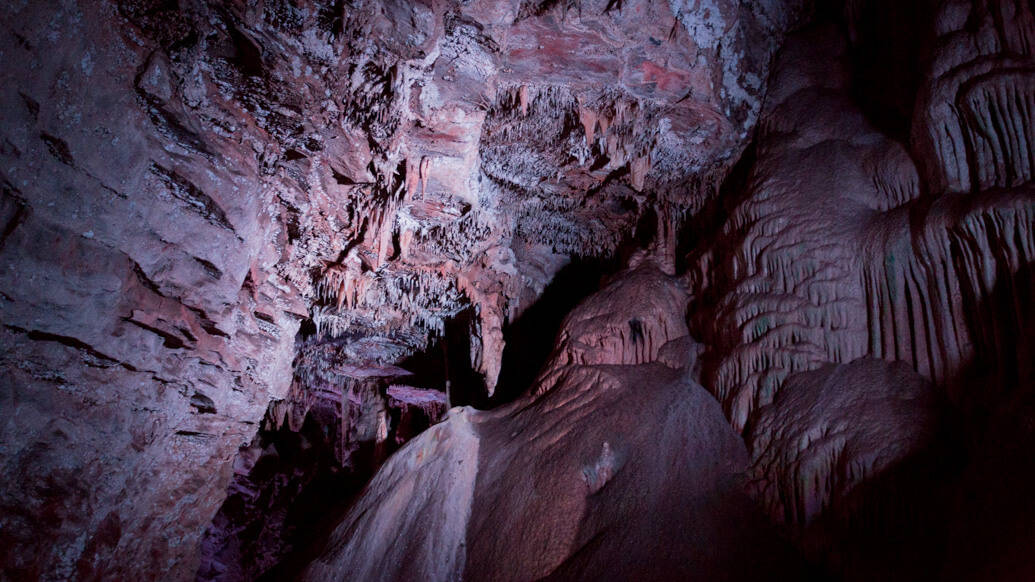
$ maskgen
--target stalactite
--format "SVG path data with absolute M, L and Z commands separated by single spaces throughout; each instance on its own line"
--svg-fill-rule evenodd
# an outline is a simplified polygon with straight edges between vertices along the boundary
M 936 422 L 936 398 L 930 385 L 902 363 L 891 364 L 871 359 L 860 359 L 850 364 L 834 365 L 792 375 L 774 402 L 763 406 L 747 437 L 753 458 L 752 487 L 775 520 L 803 528 L 835 504 L 844 502 L 855 487 L 926 446 L 934 438 Z
M 1022 353 L 1027 347 L 1019 330 L 997 329 L 1005 321 L 1028 321 L 1032 315 L 1024 300 L 1016 294 L 1032 287 L 1030 265 L 1035 259 L 1035 244 L 1030 226 L 1035 222 L 1035 192 L 1028 190 L 1009 194 L 992 193 L 973 198 L 948 199 L 932 207 L 920 236 L 911 235 L 911 226 L 902 221 L 892 233 L 881 256 L 869 261 L 865 277 L 872 354 L 883 358 L 908 361 L 920 372 L 939 383 L 953 382 L 977 358 L 983 361 L 1013 352 Z M 1018 369 L 1026 358 L 1019 358 L 1000 369 Z M 989 312 L 991 305 L 1002 306 L 1010 313 L 998 314 Z M 960 399 L 966 386 L 950 386 Z M 1020 339 L 1021 346 L 1009 346 Z

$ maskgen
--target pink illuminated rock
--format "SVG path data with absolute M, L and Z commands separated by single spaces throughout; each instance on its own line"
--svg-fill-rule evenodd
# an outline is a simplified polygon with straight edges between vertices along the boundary
M 1031 351 L 1025 334 L 998 327 L 1003 317 L 968 318 L 966 314 L 998 309 L 991 295 L 999 284 L 1011 298 L 1002 303 L 1012 314 L 1004 320 L 1030 321 L 1028 301 L 1013 298 L 1026 284 L 1035 246 L 1031 227 L 1033 192 L 1029 185 L 962 196 L 932 196 L 921 204 L 921 182 L 913 161 L 902 146 L 882 135 L 852 103 L 847 92 L 850 75 L 846 44 L 832 28 L 807 31 L 787 44 L 777 63 L 758 139 L 758 159 L 751 170 L 747 189 L 714 241 L 690 253 L 697 266 L 690 273 L 690 288 L 698 297 L 690 328 L 707 344 L 702 382 L 721 400 L 735 427 L 743 428 L 755 410 L 770 403 L 790 374 L 815 369 L 827 363 L 846 363 L 866 355 L 907 362 L 923 375 L 958 391 L 954 381 L 974 359 L 1008 358 L 1007 367 L 1029 369 L 1017 352 Z M 1006 347 L 1001 356 L 983 352 L 983 345 L 1001 345 L 1007 335 L 1022 346 Z
M 1035 365 L 1035 14 L 1025 0 L 807 2 L 803 0 L 251 0 L 4 2 L 0 8 L 0 441 L 0 579 L 289 579 L 305 566 L 313 579 L 709 579 L 794 577 L 799 550 L 818 573 L 849 579 L 1024 578 L 1035 513 L 1031 387 Z
M 814 371 L 798 373 L 788 378 L 774 402 L 760 409 L 747 437 L 752 454 L 752 471 L 759 496 L 774 519 L 803 527 L 832 505 L 844 502 L 857 485 L 874 479 L 933 443 L 938 416 L 935 393 L 929 383 L 904 364 L 871 359 L 861 359 L 841 366 L 829 365 Z
M 681 340 L 689 336 L 684 317 L 687 299 L 686 291 L 661 272 L 651 260 L 646 262 L 605 287 L 591 301 L 578 306 L 565 320 L 553 354 L 540 376 L 536 390 L 541 393 L 549 391 L 570 366 L 633 365 L 657 362 L 677 369 L 685 366 L 692 353 Z
M 681 285 L 646 265 L 618 276 L 615 282 L 583 303 L 563 327 L 561 337 L 582 337 L 583 361 L 556 361 L 554 385 L 492 412 L 455 407 L 444 422 L 417 437 L 388 461 L 335 531 L 323 553 L 303 574 L 307 580 L 337 580 L 345 572 L 372 580 L 433 579 L 510 580 L 553 579 L 618 579 L 667 580 L 698 576 L 747 580 L 762 575 L 792 575 L 795 559 L 767 527 L 739 487 L 737 473 L 746 467 L 747 452 L 723 417 L 717 403 L 688 377 L 685 362 L 671 367 L 643 358 L 615 359 L 613 348 L 629 318 L 653 316 L 682 318 Z M 605 317 L 622 321 L 623 327 L 597 325 L 590 333 L 587 322 Z

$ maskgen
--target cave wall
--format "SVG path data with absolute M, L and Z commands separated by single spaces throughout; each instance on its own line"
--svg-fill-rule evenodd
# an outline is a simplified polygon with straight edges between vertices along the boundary
M 921 374 L 945 387 L 956 402 L 998 398 L 997 386 L 1012 387 L 1031 374 L 1024 354 L 1030 353 L 1032 230 L 1032 193 L 1029 176 L 976 181 L 963 187 L 945 182 L 944 175 L 963 172 L 976 176 L 994 166 L 1023 170 L 1032 151 L 1027 131 L 1031 96 L 1021 96 L 1030 73 L 975 72 L 971 82 L 956 78 L 958 92 L 947 101 L 970 104 L 972 87 L 1000 82 L 1004 102 L 995 106 L 996 91 L 979 93 L 990 100 L 974 107 L 997 111 L 1008 123 L 953 107 L 951 117 L 934 120 L 932 112 L 946 103 L 932 104 L 929 92 L 944 85 L 943 61 L 954 58 L 953 67 L 966 69 L 965 60 L 1031 63 L 1031 52 L 1021 40 L 1030 33 L 1030 10 L 1018 5 L 1016 18 L 1002 24 L 985 54 L 970 54 L 974 28 L 986 29 L 1007 3 L 999 7 L 945 8 L 932 17 L 938 40 L 919 90 L 911 140 L 907 145 L 887 138 L 852 101 L 852 58 L 849 40 L 832 28 L 805 31 L 784 46 L 771 83 L 758 135 L 756 159 L 743 192 L 729 200 L 729 215 L 713 242 L 690 253 L 697 264 L 687 275 L 699 292 L 695 329 L 709 347 L 704 377 L 739 429 L 757 408 L 768 404 L 789 374 L 868 355 L 908 363 Z M 944 134 L 938 154 L 930 155 L 931 138 L 953 124 L 985 137 L 955 144 Z M 975 367 L 991 375 L 992 388 L 979 395 L 966 386 Z M 987 142 L 1004 145 L 994 158 L 985 159 Z
M 724 222 L 711 242 L 690 252 L 689 286 L 698 293 L 690 310 L 691 330 L 704 341 L 702 383 L 711 389 L 752 449 L 751 485 L 776 522 L 786 524 L 808 556 L 847 579 L 938 577 L 942 579 L 1023 579 L 1033 567 L 1010 548 L 1030 542 L 1030 503 L 1002 492 L 1031 486 L 1035 472 L 1027 455 L 1010 452 L 1031 442 L 1033 193 L 1027 167 L 1031 155 L 1030 122 L 1031 8 L 1022 2 L 918 4 L 919 18 L 900 21 L 898 35 L 910 34 L 919 54 L 886 66 L 911 80 L 884 90 L 883 103 L 866 102 L 865 71 L 883 63 L 866 19 L 869 8 L 847 5 L 836 27 L 820 25 L 796 33 L 780 52 L 760 119 L 754 158 L 741 188 L 723 201 Z M 991 465 L 1002 471 L 1003 488 L 976 486 Z M 878 115 L 874 111 L 897 108 L 902 115 Z M 872 357 L 895 364 L 881 367 Z
M 133 33 L 114 4 L 7 3 L 4 7 L 2 263 L 3 383 L 2 521 L 3 571 L 16 578 L 101 579 L 130 576 L 189 578 L 194 574 L 199 537 L 224 496 L 237 448 L 249 441 L 271 398 L 283 397 L 288 388 L 295 334 L 308 309 L 296 290 L 274 267 L 280 260 L 278 215 L 269 209 L 276 199 L 275 184 L 264 179 L 252 146 L 255 128 L 239 127 L 240 141 L 201 131 L 173 99 L 169 65 L 151 43 Z M 206 88 L 200 73 L 180 89 L 201 99 Z
M 580 491 L 578 462 L 566 454 L 598 436 L 596 426 L 549 441 L 557 426 L 545 411 L 525 428 L 498 438 L 495 424 L 522 418 L 527 410 L 546 409 L 557 394 L 618 391 L 638 411 L 664 373 L 640 367 L 662 357 L 661 345 L 680 336 L 674 321 L 688 314 L 689 341 L 674 351 L 692 360 L 664 360 L 713 393 L 732 427 L 747 443 L 746 489 L 794 546 L 785 556 L 807 562 L 804 572 L 786 563 L 787 572 L 840 579 L 1028 579 L 1034 567 L 1018 548 L 1030 546 L 1032 506 L 1022 492 L 1035 481 L 1035 467 L 1024 450 L 1031 445 L 1032 215 L 1030 113 L 1031 7 L 1022 2 L 918 3 L 887 27 L 874 26 L 887 2 L 857 2 L 823 12 L 819 22 L 790 35 L 774 63 L 751 154 L 725 187 L 691 219 L 688 229 L 702 231 L 682 262 L 660 226 L 645 252 L 656 267 L 683 280 L 687 308 L 630 270 L 572 311 L 532 392 L 507 410 L 458 412 L 441 425 L 444 432 L 474 425 L 479 470 L 449 513 L 471 516 L 441 538 L 470 553 L 453 560 L 443 574 L 491 578 L 545 563 L 524 577 L 588 578 L 601 571 L 618 578 L 665 579 L 688 574 L 663 560 L 671 550 L 693 563 L 693 550 L 677 550 L 679 536 L 660 534 L 658 543 L 624 537 L 636 525 L 617 516 L 634 502 L 595 505 L 611 478 L 639 479 L 656 533 L 664 531 L 664 516 L 676 513 L 685 528 L 712 528 L 713 557 L 735 556 L 704 512 L 689 514 L 652 485 L 652 469 L 615 463 L 610 439 L 597 464 L 582 467 L 586 488 Z M 390 529 L 435 522 L 443 501 L 421 495 L 402 503 L 379 502 L 377 496 L 427 473 L 419 461 L 433 437 L 426 434 L 399 452 L 341 522 L 333 540 L 304 576 L 315 579 L 380 563 L 372 575 L 389 579 L 405 577 L 406 560 L 372 540 Z M 627 438 L 642 434 L 573 397 L 556 406 L 581 419 L 595 418 Z M 642 437 L 658 448 L 632 453 L 639 459 L 671 456 L 663 444 L 668 436 L 700 438 L 690 421 Z M 884 68 L 903 83 L 879 88 L 860 85 Z M 772 576 L 775 566 L 755 563 L 746 570 Z M 402 546 L 407 555 L 425 556 L 433 548 Z M 889 40 L 914 52 L 872 48 Z M 530 467 L 520 459 L 527 448 L 540 454 Z M 594 537 L 562 538 L 573 527 Z M 499 467 L 517 465 L 516 473 L 500 478 Z M 669 418 L 661 412 L 639 417 L 648 422 Z M 612 374 L 636 380 L 608 382 Z M 691 473 L 706 473 L 700 459 Z M 684 447 L 680 461 L 695 455 Z M 690 400 L 676 397 L 672 409 Z
M 748 580 L 765 571 L 776 577 L 802 576 L 802 563 L 737 483 L 748 461 L 747 450 L 723 415 L 717 402 L 691 378 L 696 350 L 680 317 L 688 297 L 682 284 L 649 259 L 632 265 L 566 317 L 559 336 L 566 338 L 552 356 L 537 391 L 490 412 L 457 407 L 447 419 L 407 444 L 387 462 L 335 529 L 322 553 L 301 575 L 306 580 L 333 580 L 346 572 L 363 579 L 394 580 L 415 578 L 484 580 L 601 579 L 671 580 L 697 577 Z M 676 314 L 676 322 L 658 320 L 658 314 Z
M 472 313 L 469 367 L 491 396 L 501 364 L 504 325 L 528 307 L 573 255 L 615 253 L 658 198 L 679 217 L 699 201 L 683 194 L 682 184 L 694 175 L 707 192 L 744 146 L 758 114 L 770 57 L 800 11 L 796 3 L 532 2 L 179 2 L 86 0 L 60 3 L 10 2 L 2 10 L 3 94 L 0 306 L 4 347 L 2 528 L 3 570 L 19 577 L 61 578 L 191 577 L 199 566 L 200 539 L 252 454 L 260 426 L 300 428 L 314 407 L 332 410 L 343 399 L 376 413 L 373 431 L 350 425 L 345 403 L 330 424 L 338 460 L 346 467 L 359 439 L 381 440 L 376 411 L 388 409 L 393 365 L 427 348 L 460 313 Z
M 301 570 L 314 579 L 360 570 L 376 577 L 570 578 L 593 575 L 654 576 L 808 570 L 914 580 L 936 561 L 947 578 L 1022 576 L 1035 506 L 1015 501 L 1031 482 L 1033 289 L 1035 16 L 1024 0 L 884 1 L 350 1 L 13 1 L 1 7 L 0 330 L 4 423 L 0 431 L 0 567 L 8 577 L 38 579 L 249 579 Z M 520 371 L 533 385 L 496 392 L 513 328 L 585 256 L 612 265 L 576 286 L 594 291 L 561 322 L 543 369 Z M 327 541 L 293 536 L 317 511 L 295 499 L 328 495 Z M 924 533 L 917 523 L 940 529 L 914 559 L 888 549 L 888 538 L 908 547 Z M 1014 475 L 991 486 L 983 474 Z M 671 512 L 692 497 L 693 511 Z

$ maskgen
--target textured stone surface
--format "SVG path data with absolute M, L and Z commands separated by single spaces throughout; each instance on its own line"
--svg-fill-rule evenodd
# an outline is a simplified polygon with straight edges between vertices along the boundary
M 745 448 L 725 420 L 717 403 L 688 376 L 688 366 L 669 367 L 652 361 L 614 361 L 614 348 L 604 342 L 583 348 L 587 360 L 555 365 L 560 378 L 549 391 L 542 390 L 492 412 L 455 408 L 447 420 L 409 443 L 386 464 L 336 530 L 323 555 L 310 566 L 303 578 L 314 580 L 338 579 L 343 572 L 360 573 L 364 579 L 393 580 L 422 577 L 445 580 L 616 579 L 660 580 L 720 576 L 726 579 L 753 579 L 760 575 L 794 575 L 795 556 L 768 527 L 740 487 L 737 475 L 748 463 Z M 605 313 L 644 320 L 662 313 L 682 314 L 685 298 L 677 282 L 646 265 L 622 275 L 579 307 L 574 314 Z M 571 335 L 591 321 L 574 315 L 563 326 L 561 336 Z M 620 300 L 632 290 L 657 298 L 655 303 L 629 303 Z M 616 338 L 605 327 L 597 339 Z
M 1031 155 L 1025 73 L 1030 67 L 1030 8 L 1020 3 L 952 3 L 896 25 L 908 29 L 918 50 L 931 50 L 932 62 L 913 56 L 915 96 L 903 85 L 887 93 L 888 101 L 917 101 L 895 133 L 894 115 L 875 115 L 875 102 L 859 101 L 860 68 L 902 67 L 881 58 L 904 58 L 857 50 L 900 33 L 872 29 L 875 2 L 846 7 L 847 39 L 835 28 L 809 28 L 787 42 L 774 67 L 754 151 L 738 188 L 729 192 L 721 211 L 700 216 L 711 237 L 690 253 L 691 331 L 705 342 L 701 377 L 753 448 L 752 490 L 812 560 L 844 579 L 915 579 L 936 572 L 944 579 L 1022 579 L 1033 567 L 1010 549 L 1030 539 L 1030 503 L 1005 490 L 1035 482 L 1031 461 L 1002 442 L 1030 443 L 1030 410 L 1022 403 L 1007 414 L 1004 402 L 1028 402 L 1031 392 L 1033 193 L 1025 168 Z M 992 463 L 1003 469 L 1010 486 L 977 486 Z M 986 515 L 972 510 L 974 506 L 1000 508 Z M 966 52 L 977 34 L 981 51 Z M 887 368 L 869 357 L 897 362 Z M 894 141 L 888 132 L 908 138 L 908 143 Z M 1016 513 L 1001 509 L 1005 497 Z
M 199 537 L 224 496 L 237 448 L 250 440 L 271 399 L 288 392 L 294 337 L 308 307 L 290 283 L 276 273 L 278 219 L 269 210 L 275 190 L 262 180 L 251 147 L 217 137 L 205 142 L 175 107 L 158 103 L 169 90 L 166 68 L 149 56 L 154 46 L 134 35 L 114 7 L 14 3 L 4 5 L 3 60 L 3 87 L 3 237 L 0 250 L 0 309 L 3 331 L 2 501 L 3 569 L 14 577 L 53 579 L 111 578 L 129 576 L 189 578 L 196 568 Z M 154 98 L 139 86 L 150 61 Z
M 737 157 L 757 116 L 770 56 L 798 13 L 794 5 L 737 3 L 565 2 L 105 2 L 10 3 L 3 6 L 2 175 L 0 273 L 7 420 L 3 427 L 3 565 L 12 575 L 44 578 L 129 576 L 188 578 L 197 567 L 199 538 L 227 492 L 239 446 L 257 444 L 260 423 L 302 422 L 324 395 L 339 403 L 331 440 L 345 465 L 361 439 L 377 439 L 387 428 L 392 365 L 425 348 L 460 312 L 471 313 L 470 363 L 491 395 L 501 364 L 504 324 L 530 305 L 572 253 L 612 253 L 660 196 L 669 200 L 674 213 L 701 203 L 678 186 L 690 176 L 713 174 Z
M 906 365 L 867 358 L 841 365 L 829 365 L 814 371 L 798 373 L 790 377 L 773 403 L 759 410 L 748 439 L 752 454 L 753 471 L 762 489 L 759 493 L 773 519 L 806 525 L 831 506 L 847 498 L 854 487 L 883 472 L 930 445 L 934 439 L 938 417 L 935 394 L 929 384 Z
M 821 573 L 848 579 L 1030 579 L 1035 469 L 1032 459 L 1035 220 L 1035 15 L 1025 0 L 803 2 L 796 0 L 498 0 L 20 1 L 0 6 L 0 440 L 0 579 L 225 579 L 288 578 L 324 549 L 310 577 L 447 578 L 728 578 L 796 566 L 798 551 Z M 794 549 L 774 540 L 765 512 Z
M 1029 184 L 962 195 L 933 191 L 933 184 L 923 182 L 907 150 L 879 132 L 851 101 L 848 44 L 831 28 L 810 30 L 787 43 L 779 59 L 762 116 L 756 155 L 747 183 L 713 241 L 691 252 L 690 287 L 699 298 L 692 316 L 693 329 L 706 343 L 704 382 L 723 403 L 735 426 L 742 429 L 755 409 L 770 403 L 789 373 L 814 369 L 828 362 L 845 363 L 866 355 L 908 362 L 921 374 L 947 385 L 959 401 L 974 396 L 957 393 L 969 367 L 1003 359 L 992 367 L 1030 377 L 1030 365 L 1016 353 L 1029 353 L 1030 300 L 1020 299 L 1031 292 L 1033 193 Z

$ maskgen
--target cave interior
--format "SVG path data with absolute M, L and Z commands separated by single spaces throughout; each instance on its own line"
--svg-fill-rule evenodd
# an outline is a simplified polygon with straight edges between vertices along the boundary
M 0 580 L 385 580 L 954 580 L 1035 581 L 1035 15 L 1033 0 L 13 0 L 0 8 Z

